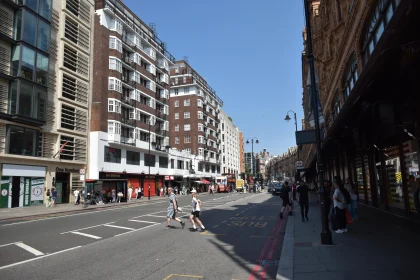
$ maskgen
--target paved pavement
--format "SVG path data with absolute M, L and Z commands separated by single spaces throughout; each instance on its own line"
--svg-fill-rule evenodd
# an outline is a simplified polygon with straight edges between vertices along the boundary
M 77 213 L 65 213 L 61 216 L 34 217 L 21 221 L 7 220 L 0 225 L 0 279 L 40 279 L 44 278 L 63 279 L 186 279 L 190 278 L 223 279 L 275 279 L 280 255 L 286 220 L 282 221 L 277 217 L 279 206 L 279 198 L 264 194 L 216 194 L 215 196 L 201 195 L 203 205 L 202 220 L 207 227 L 206 231 L 192 232 L 190 223 L 182 230 L 179 223 L 173 223 L 173 229 L 165 230 L 167 199 L 110 208 L 99 211 L 81 211 Z M 178 197 L 179 204 L 184 207 L 184 213 L 189 213 L 191 197 Z
M 293 219 L 289 219 L 283 245 L 283 249 L 278 270 L 277 279 L 314 280 L 318 279 L 327 280 L 355 279 L 359 280 L 386 279 L 420 279 L 419 269 L 420 235 L 402 227 L 397 226 L 385 219 L 379 218 L 378 210 L 371 210 L 361 207 L 359 210 L 361 219 L 348 226 L 349 232 L 341 234 L 332 233 L 334 246 L 325 246 L 320 244 L 320 234 L 321 230 L 320 211 L 318 203 L 314 203 L 310 205 L 309 222 L 302 223 L 300 215 L 295 215 Z M 296 207 L 296 213 L 301 210 Z

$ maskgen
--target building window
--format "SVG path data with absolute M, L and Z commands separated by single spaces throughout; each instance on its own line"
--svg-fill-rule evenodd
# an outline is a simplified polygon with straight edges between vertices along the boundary
M 191 148 L 188 148 L 184 150 L 186 152 L 184 153 L 191 154 Z
M 176 100 L 174 103 L 175 107 L 179 107 L 179 100 Z
M 129 151 L 127 150 L 126 160 L 128 165 L 140 165 L 140 153 L 138 152 Z
M 175 84 L 178 84 L 178 78 L 175 78 L 174 80 Z
M 168 157 L 165 157 L 159 156 L 159 168 L 168 168 L 168 161 L 169 161 Z
M 190 117 L 190 112 L 184 112 L 184 119 L 189 119 Z
M 120 93 L 122 93 L 122 84 L 120 80 L 115 78 L 109 78 L 108 87 L 109 90 L 114 90 Z
M 38 156 L 39 135 L 38 131 L 17 126 L 7 126 L 7 150 L 8 154 L 11 154 L 27 156 Z
M 191 143 L 191 136 L 184 136 L 184 143 Z
M 334 118 L 336 118 L 337 117 L 339 113 L 341 108 L 340 96 L 338 93 L 335 99 L 334 106 Z
M 179 94 L 179 89 L 174 89 L 174 94 L 177 95 Z
M 189 87 L 185 87 L 184 92 L 184 94 L 189 94 Z
M 347 73 L 345 77 L 344 87 L 343 98 L 344 96 L 344 101 L 346 101 L 350 94 L 358 78 L 357 59 L 356 55 L 353 55 L 348 67 Z
M 145 166 L 155 167 L 156 163 L 156 156 L 151 154 L 145 154 Z
M 363 63 L 365 65 L 375 48 L 378 43 L 385 28 L 391 19 L 397 7 L 399 0 L 379 0 L 376 5 L 367 27 L 363 41 L 362 47 Z
M 201 99 L 198 99 L 197 102 L 197 106 L 199 107 L 203 107 L 203 103 Z
M 184 106 L 190 106 L 190 99 L 186 99 L 185 101 L 184 99 Z
M 121 105 L 120 101 L 113 99 L 108 99 L 108 112 L 112 112 L 116 113 L 121 114 Z
M 109 44 L 109 48 L 111 49 L 115 49 L 119 51 L 121 54 L 122 52 L 122 44 L 121 40 L 118 39 L 118 38 L 111 36 L 110 39 Z
M 204 131 L 204 127 L 202 123 L 199 123 L 198 126 L 198 131 Z
M 16 76 L 20 76 L 26 79 L 37 83 L 44 86 L 47 86 L 47 83 L 49 59 L 45 56 L 25 46 L 18 45 L 13 48 L 12 55 L 12 61 L 11 65 L 12 71 L 12 75 Z
M 60 138 L 60 147 L 63 147 L 60 154 L 60 159 L 69 160 L 74 160 L 76 159 L 75 148 L 75 140 L 73 137 L 69 137 L 61 135 Z
M 175 144 L 179 144 L 180 142 L 179 137 L 175 137 Z
M 198 119 L 203 119 L 203 112 L 199 111 L 198 112 Z
M 190 131 L 190 124 L 184 124 L 184 131 Z
M 115 134 L 120 135 L 121 133 L 121 124 L 119 122 L 113 121 L 108 121 L 108 133 L 111 134 Z
M 9 97 L 9 114 L 15 115 L 19 115 L 27 117 L 44 121 L 46 117 L 46 110 L 47 94 L 46 89 L 41 87 L 32 85 L 28 82 L 21 80 L 16 80 L 11 83 Z
M 109 69 L 118 71 L 118 72 L 122 73 L 122 63 L 119 59 L 112 57 L 110 57 L 109 60 Z
M 105 146 L 104 149 L 104 161 L 107 162 L 117 163 L 121 163 L 121 149 L 118 149 Z
M 174 117 L 176 120 L 179 119 L 179 113 L 175 113 L 174 116 Z
M 178 132 L 180 127 L 179 125 L 175 125 L 175 130 L 174 128 L 175 132 Z
M 186 83 L 186 77 L 184 75 L 183 79 L 183 83 Z

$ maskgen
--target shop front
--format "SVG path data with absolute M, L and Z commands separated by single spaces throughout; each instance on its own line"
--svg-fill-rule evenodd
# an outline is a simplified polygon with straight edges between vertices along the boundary
M 51 163 L 47 162 L 45 166 L 35 165 L 29 165 L 9 163 L 4 163 L 1 165 L 0 184 L 1 193 L 0 198 L 0 208 L 12 208 L 39 205 L 46 203 L 46 192 L 54 187 L 57 191 L 57 203 L 68 203 L 74 201 L 72 191 L 83 188 L 79 173 L 81 166 L 72 167 L 71 165 Z

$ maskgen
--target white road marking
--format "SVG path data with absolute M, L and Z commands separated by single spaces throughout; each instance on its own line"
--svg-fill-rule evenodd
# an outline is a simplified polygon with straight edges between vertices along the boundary
M 82 247 L 83 246 L 78 246 L 71 248 L 60 251 L 53 253 L 37 257 L 27 260 L 15 263 L 0 267 L 0 270 L 15 266 L 21 264 L 27 263 L 28 262 L 35 261 L 35 260 L 47 257 L 61 253 L 72 250 Z
M 87 237 L 89 237 L 95 239 L 102 239 L 102 237 L 97 236 L 93 235 L 80 232 L 74 231 L 73 232 L 69 232 L 71 233 L 84 236 Z
M 115 237 L 127 234 L 138 231 L 151 227 L 158 225 L 160 224 L 154 224 L 152 225 L 151 225 L 141 228 L 131 231 L 115 235 L 114 237 Z
M 215 225 L 215 226 L 212 227 L 214 228 L 219 227 L 217 226 L 219 225 Z
M 41 256 L 45 255 L 45 254 L 39 251 L 34 248 L 27 245 L 21 242 L 17 242 L 19 243 L 14 244 L 21 248 L 35 255 L 36 256 Z
M 120 226 L 113 225 L 109 224 L 105 224 L 104 226 L 123 229 L 131 230 L 135 230 L 136 229 L 132 228 Z
M 79 231 L 92 228 L 98 227 L 111 224 L 116 222 L 109 222 L 109 223 L 97 225 L 83 228 L 79 229 L 77 229 L 61 233 L 60 234 L 72 233 L 76 231 Z
M 3 247 L 11 245 L 16 245 L 14 244 L 19 243 L 23 241 L 19 241 L 15 242 L 6 244 L 0 245 L 0 247 Z
M 163 216 L 153 215 L 147 215 L 145 216 L 156 217 L 163 218 L 167 218 L 167 216 Z
M 133 219 L 146 216 L 154 214 L 163 213 L 168 211 L 158 211 L 160 212 L 155 212 L 151 213 L 138 216 L 134 217 L 133 218 Z
M 147 223 L 154 224 L 159 224 L 156 222 L 147 221 L 137 220 L 127 220 L 133 222 Z

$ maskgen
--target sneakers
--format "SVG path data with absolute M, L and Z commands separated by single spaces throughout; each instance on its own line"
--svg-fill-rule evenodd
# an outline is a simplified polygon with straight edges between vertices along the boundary
M 348 232 L 347 228 L 341 230 L 344 232 Z
M 185 222 L 183 221 L 181 221 L 181 226 L 183 230 L 185 226 Z
M 339 229 L 334 232 L 338 233 L 343 233 L 343 231 Z

